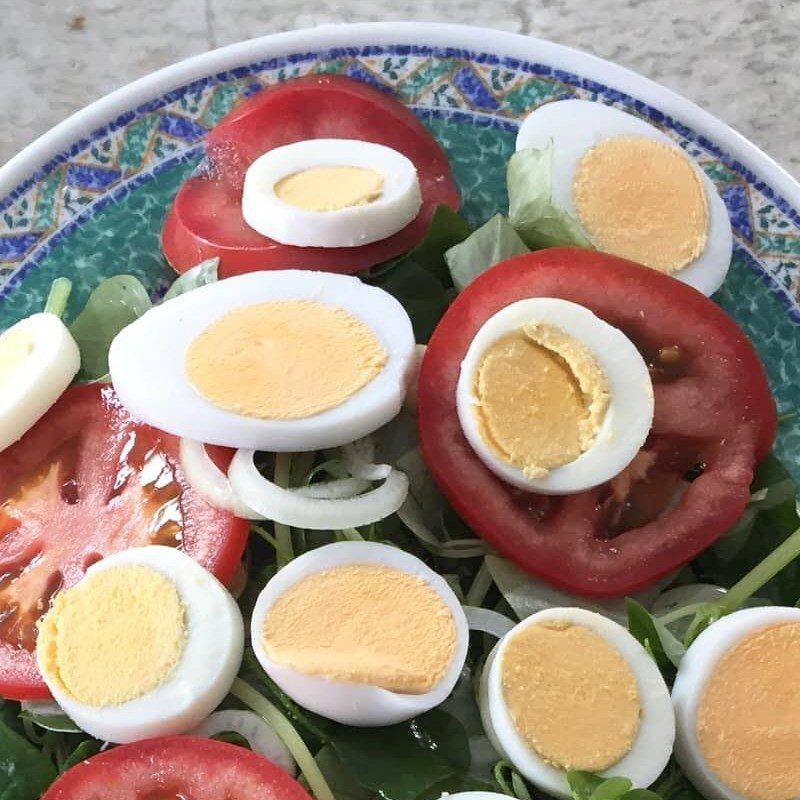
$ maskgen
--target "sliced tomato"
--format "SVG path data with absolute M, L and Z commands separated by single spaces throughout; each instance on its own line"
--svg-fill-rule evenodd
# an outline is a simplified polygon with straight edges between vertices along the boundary
M 111 387 L 104 384 L 85 384 L 71 388 L 21 440 L 0 454 L 0 695 L 18 700 L 49 697 L 35 663 L 36 624 L 58 591 L 77 583 L 91 564 L 112 553 L 135 546 L 157 544 L 180 547 L 224 582 L 232 577 L 243 552 L 248 530 L 246 522 L 209 505 L 187 484 L 178 459 L 179 439 L 133 420 L 120 405 Z M 230 461 L 231 451 L 218 450 L 215 454 L 221 466 Z
M 222 277 L 263 269 L 304 268 L 351 274 L 406 252 L 423 238 L 435 207 L 441 203 L 457 209 L 459 198 L 445 153 L 417 117 L 392 95 L 354 79 L 337 75 L 311 75 L 276 84 L 253 95 L 236 107 L 206 136 L 206 158 L 197 173 L 183 183 L 166 218 L 162 234 L 162 247 L 168 261 L 180 273 L 206 258 L 219 256 Z M 241 210 L 241 195 L 245 171 L 255 159 L 274 148 L 302 140 L 321 138 L 340 138 L 370 141 L 392 147 L 412 160 L 417 168 L 423 202 L 419 215 L 396 235 L 374 243 L 352 248 L 303 248 L 280 244 L 256 232 L 245 223 Z
M 105 751 L 75 765 L 58 778 L 43 796 L 44 800 L 206 800 L 312 800 L 300 784 L 274 763 L 243 747 L 218 741 L 188 736 L 171 736 L 122 745 Z
M 749 340 L 730 317 L 702 294 L 675 279 L 612 256 L 573 248 L 556 248 L 508 259 L 482 274 L 459 295 L 434 331 L 421 367 L 418 397 L 418 420 L 422 451 L 431 473 L 459 514 L 479 535 L 528 572 L 575 593 L 608 597 L 635 591 L 668 574 L 709 546 L 740 517 L 748 500 L 754 465 L 768 453 L 776 431 L 776 411 L 763 368 Z M 576 495 L 553 497 L 523 492 L 503 482 L 482 463 L 465 440 L 454 405 L 460 364 L 475 334 L 489 317 L 512 302 L 531 297 L 554 297 L 579 303 L 628 334 L 650 365 L 655 394 L 655 416 L 649 439 L 631 465 L 611 482 Z

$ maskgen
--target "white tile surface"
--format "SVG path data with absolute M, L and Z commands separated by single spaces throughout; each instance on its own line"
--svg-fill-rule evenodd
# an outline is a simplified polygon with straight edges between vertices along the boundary
M 430 19 L 483 25 L 536 35 L 588 50 L 644 73 L 703 105 L 758 144 L 796 175 L 800 176 L 800 11 L 799 0 L 475 0 L 120 0 L 0 0 L 0 162 L 67 115 L 112 89 L 157 68 L 212 47 L 271 32 L 329 22 L 399 19 Z

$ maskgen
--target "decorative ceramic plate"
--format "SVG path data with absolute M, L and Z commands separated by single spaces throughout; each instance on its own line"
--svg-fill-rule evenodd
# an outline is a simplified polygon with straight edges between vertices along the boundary
M 53 278 L 65 274 L 75 283 L 68 314 L 77 311 L 100 278 L 119 273 L 134 273 L 155 295 L 172 279 L 158 243 L 164 214 L 179 185 L 202 157 L 202 136 L 240 98 L 283 78 L 315 72 L 343 73 L 392 90 L 415 111 L 445 147 L 462 194 L 463 214 L 476 225 L 506 206 L 504 174 L 520 121 L 537 106 L 559 98 L 578 97 L 617 106 L 651 121 L 693 155 L 717 185 L 729 211 L 735 237 L 733 263 L 726 283 L 715 299 L 737 319 L 755 343 L 765 363 L 781 410 L 800 409 L 800 185 L 754 145 L 701 109 L 651 81 L 601 59 L 537 39 L 468 27 L 417 23 L 385 23 L 332 26 L 264 37 L 197 56 L 128 85 L 81 111 L 45 135 L 0 169 L 0 330 L 41 307 Z M 800 479 L 800 424 L 782 424 L 776 451 Z

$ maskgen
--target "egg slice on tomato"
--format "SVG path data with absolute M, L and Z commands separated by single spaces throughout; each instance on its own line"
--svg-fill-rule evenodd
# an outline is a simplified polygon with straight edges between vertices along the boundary
M 399 413 L 414 363 L 414 335 L 409 317 L 397 300 L 383 290 L 365 285 L 358 278 L 319 272 L 290 270 L 253 273 L 207 285 L 152 309 L 121 332 L 112 343 L 109 355 L 110 376 L 121 401 L 135 416 L 173 434 L 208 443 L 268 451 L 306 451 L 341 445 L 374 431 Z
M 714 623 L 701 633 L 683 658 L 672 692 L 678 727 L 675 754 L 681 766 L 703 795 L 714 800 L 744 800 L 749 797 L 764 800 L 785 800 L 800 796 L 800 762 L 797 755 L 800 738 L 800 695 L 797 691 L 797 676 L 800 669 L 800 609 L 784 607 L 761 607 L 738 611 Z
M 225 588 L 193 559 L 175 548 L 154 545 L 124 550 L 95 563 L 75 586 L 58 594 L 41 622 L 36 648 L 38 667 L 54 699 L 80 727 L 98 739 L 118 743 L 184 732 L 197 726 L 224 699 L 238 671 L 243 653 L 244 629 L 238 606 Z
M 661 774 L 671 754 L 675 730 L 675 722 L 668 689 L 653 659 L 624 627 L 596 613 L 576 608 L 553 608 L 531 615 L 503 637 L 488 658 L 481 679 L 480 704 L 484 728 L 498 751 L 505 755 L 527 779 L 544 792 L 559 797 L 571 798 L 566 776 L 568 770 L 583 770 L 606 776 L 628 777 L 636 787 L 647 787 Z
M 520 127 L 516 149 L 552 147 L 552 197 L 555 202 L 575 217 L 596 249 L 632 260 L 676 277 L 710 296 L 722 285 L 728 270 L 732 252 L 732 231 L 726 207 L 710 179 L 670 138 L 642 119 L 596 102 L 573 99 L 546 104 L 533 111 Z
M 359 726 L 387 726 L 417 716 L 442 703 L 453 689 L 461 673 L 467 653 L 469 632 L 462 606 L 445 580 L 414 556 L 395 547 L 371 542 L 340 542 L 312 550 L 288 563 L 266 586 L 257 599 L 251 622 L 251 639 L 255 655 L 271 679 L 301 706 L 341 723 Z
M 246 173 L 242 199 L 242 210 L 245 221 L 256 231 L 283 244 L 305 247 L 355 247 L 384 239 L 400 231 L 418 215 L 422 201 L 416 169 L 412 161 L 401 153 L 385 145 L 352 139 L 315 139 L 300 141 L 270 150 L 251 164 Z
M 605 482 L 621 472 L 641 449 L 653 420 L 654 398 L 648 368 L 638 350 L 625 334 L 579 304 L 556 298 L 528 298 L 508 305 L 486 320 L 474 337 L 461 364 L 456 397 L 458 415 L 464 435 L 482 462 L 506 482 L 525 490 L 551 494 L 576 493 Z

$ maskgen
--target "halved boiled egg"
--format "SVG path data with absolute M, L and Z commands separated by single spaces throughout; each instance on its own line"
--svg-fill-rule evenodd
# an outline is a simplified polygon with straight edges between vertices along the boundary
M 530 114 L 519 129 L 516 149 L 545 148 L 552 142 L 552 195 L 554 202 L 576 218 L 595 248 L 620 256 L 672 275 L 710 296 L 722 285 L 729 267 L 733 244 L 731 227 L 726 207 L 710 179 L 670 138 L 642 119 L 596 102 L 573 99 L 545 104 Z
M 675 727 L 669 692 L 653 659 L 624 627 L 594 612 L 575 608 L 553 608 L 531 615 L 502 638 L 488 658 L 482 676 L 480 694 L 481 714 L 486 732 L 497 750 L 505 755 L 528 780 L 548 794 L 567 798 L 571 796 L 565 773 L 570 770 L 583 770 L 609 777 L 616 775 L 629 778 L 636 787 L 647 787 L 660 775 L 671 756 Z
M 678 728 L 675 755 L 686 774 L 702 793 L 713 800 L 789 800 L 800 796 L 800 694 L 797 690 L 797 677 L 800 672 L 800 609 L 785 607 L 761 607 L 740 610 L 714 623 L 699 635 L 683 658 L 673 689 L 673 698 Z
M 22 320 L 0 334 L 0 452 L 23 436 L 53 404 L 69 385 L 80 367 L 80 351 L 69 331 L 58 316 L 48 313 L 37 313 Z
M 245 176 L 242 200 L 242 213 L 247 224 L 260 233 L 283 244 L 305 247 L 355 247 L 387 238 L 399 231 L 416 218 L 422 203 L 416 168 L 411 160 L 392 148 L 372 142 L 346 139 L 315 139 L 301 141 L 272 149 L 252 163 Z
M 341 542 L 318 548 L 295 559 L 270 580 L 257 599 L 251 622 L 251 641 L 258 661 L 275 683 L 301 706 L 341 723 L 358 726 L 384 726 L 412 718 L 442 703 L 454 688 L 463 667 L 468 647 L 468 625 L 461 605 L 446 581 L 414 556 L 395 547 L 371 542 Z
M 415 343 L 411 322 L 400 303 L 383 290 L 365 285 L 355 277 L 311 271 L 288 270 L 251 273 L 205 286 L 152 309 L 122 331 L 112 342 L 109 355 L 110 376 L 120 400 L 136 417 L 173 434 L 207 443 L 266 451 L 307 451 L 349 443 L 379 428 L 399 413 L 414 364 Z
M 216 578 L 183 552 L 171 547 L 149 546 L 121 551 L 92 565 L 78 584 L 57 595 L 49 612 L 41 619 L 36 651 L 40 671 L 55 700 L 74 722 L 97 739 L 118 743 L 184 732 L 198 726 L 226 696 L 239 669 L 243 653 L 244 629 L 241 614 L 233 598 Z
M 643 445 L 652 423 L 654 406 L 653 391 L 647 366 L 634 344 L 621 332 L 578 303 L 552 298 L 529 298 L 512 303 L 489 318 L 476 334 L 461 365 L 456 397 L 459 419 L 467 440 L 486 466 L 507 482 L 525 490 L 551 494 L 576 493 L 603 483 L 623 471 Z

